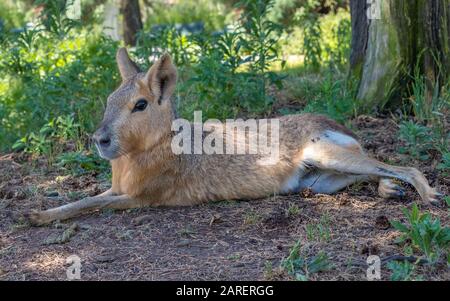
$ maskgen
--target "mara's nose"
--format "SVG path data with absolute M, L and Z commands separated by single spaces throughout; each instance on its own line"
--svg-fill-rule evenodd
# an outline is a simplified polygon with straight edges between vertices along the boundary
M 93 138 L 94 140 L 97 144 L 98 145 L 102 147 L 108 147 L 111 143 L 111 139 L 109 134 L 103 131 L 100 130 L 95 133 L 94 132 Z

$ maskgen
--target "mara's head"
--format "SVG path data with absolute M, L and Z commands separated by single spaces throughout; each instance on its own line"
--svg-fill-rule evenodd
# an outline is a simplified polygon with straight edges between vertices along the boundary
M 147 72 L 141 72 L 137 66 L 129 57 L 125 48 L 120 48 L 117 53 L 116 59 L 122 80 L 121 84 L 108 98 L 103 120 L 99 128 L 95 133 L 93 138 L 100 154 L 104 159 L 111 160 L 130 153 L 142 152 L 154 146 L 163 137 L 171 133 L 171 124 L 173 117 L 173 112 L 170 98 L 175 88 L 177 76 L 176 69 L 169 55 L 165 54 L 154 63 Z

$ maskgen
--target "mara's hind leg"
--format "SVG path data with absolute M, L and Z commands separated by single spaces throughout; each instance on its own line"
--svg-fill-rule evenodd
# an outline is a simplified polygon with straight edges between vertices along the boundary
M 370 177 L 387 178 L 396 178 L 413 185 L 425 203 L 436 202 L 440 195 L 436 190 L 430 187 L 426 179 L 421 172 L 414 168 L 410 167 L 402 167 L 389 165 L 373 159 L 362 153 L 361 148 L 356 140 L 351 137 L 338 133 L 334 136 L 329 133 L 325 133 L 321 138 L 319 142 L 309 144 L 303 149 L 302 158 L 303 161 L 319 169 L 333 171 L 340 173 L 359 175 L 365 175 Z
M 318 170 L 309 173 L 300 179 L 300 190 L 307 189 L 311 189 L 313 193 L 331 194 L 339 191 L 357 182 L 361 181 L 365 181 L 369 179 L 369 177 L 364 175 L 354 175 L 330 172 Z
M 365 175 L 345 174 L 320 171 L 312 172 L 306 175 L 302 178 L 300 180 L 299 190 L 307 189 L 309 188 L 315 193 L 332 194 L 341 190 L 357 182 L 372 181 L 379 180 L 378 189 L 378 193 L 381 197 L 386 199 L 401 198 L 405 196 L 405 192 L 402 187 L 394 183 L 391 179 L 387 178 L 372 177 Z

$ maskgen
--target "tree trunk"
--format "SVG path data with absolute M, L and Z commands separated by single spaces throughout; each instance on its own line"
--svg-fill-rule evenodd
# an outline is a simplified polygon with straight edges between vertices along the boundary
M 442 84 L 447 80 L 450 69 L 450 0 L 371 0 L 372 4 L 366 4 L 366 0 L 350 0 L 352 23 L 352 49 L 350 61 L 350 74 L 359 81 L 357 98 L 368 111 L 376 106 L 381 107 L 387 104 L 397 104 L 401 97 L 410 83 L 416 66 L 419 66 L 420 73 L 425 76 L 427 89 L 427 100 L 431 101 L 432 94 L 436 83 Z
M 123 16 L 123 31 L 124 41 L 126 45 L 134 46 L 136 43 L 136 35 L 143 27 L 141 17 L 139 4 L 139 0 L 121 0 L 121 9 Z

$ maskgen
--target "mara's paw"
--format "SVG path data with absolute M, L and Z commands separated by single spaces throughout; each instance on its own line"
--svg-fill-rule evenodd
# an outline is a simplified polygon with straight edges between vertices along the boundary
M 398 199 L 403 198 L 405 195 L 405 190 L 399 185 L 393 182 L 392 180 L 388 179 L 381 179 L 379 182 L 378 191 L 379 195 L 384 198 L 389 199 L 393 199 L 391 198 Z
M 33 210 L 26 212 L 24 214 L 25 219 L 33 226 L 39 226 L 47 224 L 50 222 L 43 211 Z
M 436 190 L 435 188 L 431 188 L 427 193 L 424 199 L 425 202 L 432 205 L 437 206 L 441 206 L 444 195 Z

